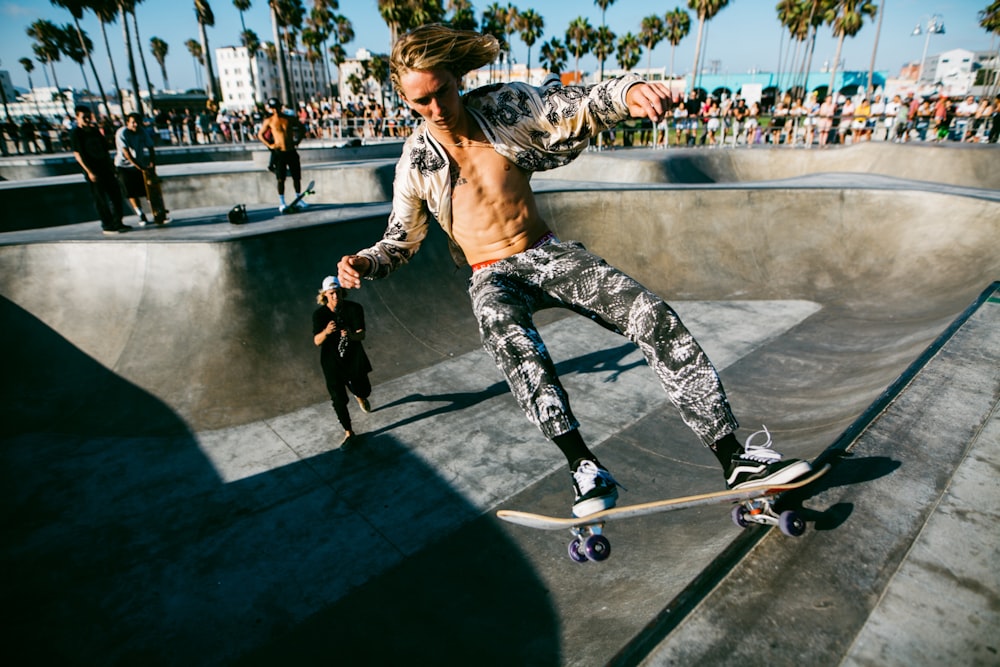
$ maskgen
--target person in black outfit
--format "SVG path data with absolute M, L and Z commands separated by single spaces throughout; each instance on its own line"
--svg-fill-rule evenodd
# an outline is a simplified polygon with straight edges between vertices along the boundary
M 366 413 L 372 411 L 368 400 L 372 390 L 368 375 L 372 368 L 361 341 L 365 338 L 364 310 L 360 304 L 347 300 L 337 278 L 329 275 L 324 280 L 316 302 L 321 305 L 313 313 L 313 332 L 315 345 L 321 348 L 321 364 L 334 411 L 345 431 L 343 443 L 354 435 L 349 411 L 347 389 L 352 392 L 362 410 Z
M 97 211 L 101 219 L 103 234 L 117 234 L 128 231 L 132 228 L 122 223 L 123 211 L 122 194 L 105 137 L 94 123 L 90 109 L 85 106 L 76 106 L 75 111 L 77 123 L 70 133 L 70 142 L 74 157 L 82 169 L 92 193 Z

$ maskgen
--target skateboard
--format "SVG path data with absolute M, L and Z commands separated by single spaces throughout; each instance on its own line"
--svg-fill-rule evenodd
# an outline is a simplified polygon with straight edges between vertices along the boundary
M 148 170 L 143 170 L 143 178 L 147 196 L 153 215 L 153 219 L 156 224 L 165 224 L 168 211 L 165 207 L 162 193 L 161 180 L 155 172 L 155 167 Z
M 284 214 L 296 213 L 302 210 L 299 206 L 304 200 L 307 195 L 316 194 L 313 189 L 315 185 L 315 181 L 310 181 L 306 188 L 281 212 Z
M 778 513 L 774 508 L 779 496 L 789 491 L 803 487 L 822 477 L 832 467 L 827 464 L 808 476 L 788 483 L 754 486 L 613 508 L 584 517 L 562 518 L 511 510 L 499 510 L 496 515 L 502 520 L 531 528 L 546 530 L 569 529 L 574 537 L 568 546 L 569 557 L 576 562 L 603 561 L 610 556 L 610 543 L 603 533 L 604 524 L 609 521 L 641 516 L 706 505 L 733 503 L 731 517 L 736 525 L 746 529 L 752 523 L 776 526 L 786 535 L 796 537 L 805 533 L 806 523 L 795 511 L 789 510 Z

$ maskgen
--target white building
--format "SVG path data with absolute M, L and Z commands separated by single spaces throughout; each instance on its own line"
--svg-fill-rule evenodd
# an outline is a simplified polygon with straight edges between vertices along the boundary
M 381 104 L 383 97 L 383 85 L 372 78 L 365 76 L 364 69 L 374 55 L 366 49 L 362 48 L 357 50 L 354 58 L 346 59 L 340 66 L 338 71 L 339 93 L 341 101 L 345 105 L 352 102 L 359 102 L 363 103 L 373 99 Z M 391 84 L 386 83 L 384 92 L 387 102 L 391 94 Z M 358 87 L 356 93 L 354 85 Z
M 233 47 L 216 48 L 215 56 L 222 97 L 220 108 L 230 111 L 250 110 L 255 103 L 263 103 L 270 97 L 282 97 L 278 62 L 269 60 L 264 50 L 260 49 L 252 58 L 245 46 Z M 328 97 L 330 88 L 325 62 L 310 63 L 302 52 L 293 52 L 289 61 L 289 83 L 292 89 L 292 98 L 299 103 Z
M 920 79 L 917 83 L 919 89 L 933 89 L 946 95 L 953 96 L 965 95 L 975 84 L 976 70 L 983 66 L 983 60 L 974 52 L 962 49 L 955 49 L 934 55 L 929 55 L 924 62 Z M 991 54 L 984 53 L 983 57 Z

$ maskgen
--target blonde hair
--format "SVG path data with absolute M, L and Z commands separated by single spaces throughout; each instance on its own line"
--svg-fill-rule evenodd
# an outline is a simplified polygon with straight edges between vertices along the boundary
M 407 72 L 415 70 L 426 71 L 442 68 L 460 79 L 469 72 L 494 61 L 501 47 L 495 37 L 472 31 L 458 30 L 439 24 L 430 24 L 416 28 L 399 39 L 394 46 L 390 59 L 390 77 L 395 89 L 401 93 L 400 77 Z

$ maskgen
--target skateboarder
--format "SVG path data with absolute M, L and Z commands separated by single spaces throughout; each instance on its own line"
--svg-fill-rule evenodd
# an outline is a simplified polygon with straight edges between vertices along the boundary
M 104 234 L 117 234 L 128 231 L 132 228 L 122 223 L 123 211 L 121 192 L 104 136 L 93 121 L 93 117 L 89 108 L 83 105 L 75 107 L 76 125 L 70 132 L 71 149 L 86 178 L 95 202 L 95 206 L 102 221 L 102 230 Z
M 127 115 L 126 124 L 115 133 L 116 154 L 115 163 L 122 186 L 130 203 L 139 219 L 139 226 L 147 225 L 148 220 L 139 201 L 147 196 L 143 171 L 152 171 L 155 167 L 155 149 L 152 139 L 143 127 L 141 114 L 133 112 Z
M 282 114 L 282 102 L 273 97 L 268 100 L 267 106 L 272 113 L 264 120 L 258 133 L 258 139 L 272 151 L 271 162 L 277 181 L 277 190 L 279 197 L 279 212 L 284 212 L 286 208 L 285 194 L 285 181 L 289 172 L 292 178 L 297 200 L 301 194 L 301 164 L 296 148 L 304 135 L 304 130 L 296 117 Z M 308 206 L 303 198 L 298 205 L 301 210 Z
M 370 412 L 371 407 L 368 399 L 372 390 L 368 376 L 372 368 L 361 341 L 365 338 L 364 310 L 361 305 L 346 299 L 336 277 L 329 276 L 324 279 L 317 298 L 318 307 L 313 314 L 313 332 L 315 345 L 321 348 L 321 364 L 334 411 L 345 431 L 343 443 L 354 435 L 348 405 L 348 389 L 354 395 L 363 412 Z
M 570 466 L 575 491 L 574 516 L 584 516 L 616 505 L 618 484 L 585 444 L 554 365 L 531 317 L 535 310 L 564 306 L 636 342 L 685 422 L 720 461 L 729 488 L 764 481 L 777 483 L 798 478 L 811 470 L 807 461 L 785 460 L 765 442 L 745 449 L 733 434 L 738 426 L 713 365 L 671 308 L 661 298 L 577 243 L 557 240 L 538 211 L 529 182 L 531 172 L 562 166 L 576 158 L 600 131 L 630 117 L 660 121 L 667 110 L 670 91 L 664 84 L 644 82 L 632 74 L 587 87 L 564 87 L 550 78 L 541 88 L 521 83 L 490 85 L 459 96 L 461 80 L 465 73 L 494 61 L 500 47 L 492 36 L 430 24 L 416 29 L 396 42 L 390 61 L 391 79 L 398 93 L 423 120 L 405 144 L 396 171 L 392 209 L 383 238 L 373 246 L 342 258 L 337 266 L 341 286 L 357 289 L 362 278 L 381 279 L 408 262 L 426 236 L 431 213 L 449 236 L 456 259 L 472 265 L 469 292 L 484 346 L 506 377 L 512 393 L 530 420 L 561 449 Z

